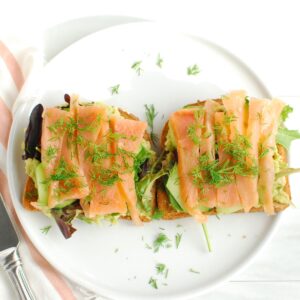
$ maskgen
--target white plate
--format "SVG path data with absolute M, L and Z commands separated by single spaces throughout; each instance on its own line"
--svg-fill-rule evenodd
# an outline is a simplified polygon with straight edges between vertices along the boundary
M 210 217 L 208 227 L 213 247 L 213 253 L 207 252 L 201 226 L 190 219 L 171 221 L 154 221 L 139 228 L 126 221 L 120 221 L 118 225 L 89 225 L 79 222 L 75 224 L 78 230 L 71 239 L 65 241 L 55 224 L 46 236 L 39 229 L 54 222 L 40 214 L 28 212 L 23 209 L 20 202 L 24 181 L 24 165 L 21 159 L 21 145 L 31 109 L 36 103 L 31 102 L 20 107 L 15 116 L 10 138 L 8 154 L 9 183 L 16 211 L 26 231 L 35 245 L 48 261 L 64 274 L 74 281 L 102 295 L 117 299 L 178 299 L 203 294 L 227 279 L 248 263 L 268 240 L 276 227 L 280 216 L 268 217 L 261 213 L 221 216 L 219 221 L 216 217 Z M 156 124 L 156 129 L 158 133 L 171 112 L 188 103 L 201 99 L 218 96 L 231 89 L 245 89 L 252 95 L 270 97 L 267 89 L 245 64 L 225 50 L 207 41 L 176 34 L 164 28 L 148 23 L 136 23 L 107 29 L 88 36 L 66 49 L 47 65 L 42 75 L 38 89 L 44 105 L 51 106 L 62 103 L 64 93 L 77 93 L 91 100 L 102 100 L 125 109 L 144 119 L 144 104 L 153 103 L 159 112 Z M 172 248 L 162 249 L 157 253 L 145 248 L 145 242 L 151 244 L 157 234 L 162 231 L 158 227 L 163 227 L 166 234 L 172 241 Z M 156 274 L 155 263 L 164 263 L 169 269 L 169 275 L 166 279 Z M 188 76 L 186 72 L 187 66 L 198 64 L 202 72 L 196 76 Z M 141 59 L 143 72 L 140 77 L 131 68 L 131 64 Z M 174 237 L 178 232 L 183 234 L 179 249 L 174 248 Z M 111 96 L 109 87 L 120 83 L 120 94 Z M 150 277 L 156 277 L 159 289 L 153 289 L 148 283 Z M 164 60 L 162 69 L 155 66 L 158 52 Z M 189 271 L 191 268 L 200 272 L 196 274 Z

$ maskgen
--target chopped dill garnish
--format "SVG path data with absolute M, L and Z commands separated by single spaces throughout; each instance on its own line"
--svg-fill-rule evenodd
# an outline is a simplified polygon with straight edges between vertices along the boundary
M 199 163 L 197 167 L 192 171 L 193 180 L 196 185 L 201 189 L 205 183 L 219 187 L 232 183 L 234 180 L 233 167 L 231 166 L 229 161 L 224 162 L 226 163 L 221 163 L 217 160 L 210 161 L 208 154 L 202 154 L 199 158 Z
M 40 229 L 43 234 L 48 234 L 48 233 L 52 226 L 51 225 L 47 225 L 49 226 L 46 226 Z
M 152 250 L 152 247 L 147 243 L 145 243 L 145 247 L 150 250 Z
M 201 139 L 197 133 L 197 125 L 195 124 L 190 125 L 187 129 L 187 133 L 188 137 L 192 140 L 194 144 L 199 145 L 200 145 Z
M 157 282 L 157 280 L 155 278 L 151 277 L 148 283 L 149 284 L 153 287 L 153 288 L 158 289 Z
M 156 65 L 160 68 L 162 68 L 163 60 L 160 55 L 161 54 L 158 54 L 156 62 Z
M 54 173 L 50 175 L 50 180 L 55 181 L 66 180 L 78 177 L 78 175 L 73 166 L 68 165 L 64 159 L 60 159 L 60 160 L 57 167 L 55 168 Z
M 119 94 L 119 92 L 120 84 L 117 84 L 117 85 L 110 87 L 111 93 L 111 95 L 118 94 Z
M 91 179 L 98 182 L 100 184 L 104 186 L 111 186 L 115 184 L 117 182 L 121 180 L 121 179 L 116 171 L 109 169 L 100 168 L 98 169 L 91 173 Z
M 163 233 L 159 233 L 155 239 L 153 243 L 153 246 L 154 252 L 158 252 L 161 247 L 168 248 L 170 244 L 168 242 L 170 241 L 168 237 Z
M 190 267 L 189 272 L 197 274 L 200 274 L 200 272 L 191 268 Z
M 46 152 L 47 160 L 50 161 L 57 155 L 58 149 L 54 147 L 50 146 L 46 149 Z
M 182 232 L 181 234 L 177 233 L 175 236 L 175 241 L 177 250 L 179 247 L 179 245 L 181 241 L 182 236 Z
M 162 275 L 166 278 L 167 278 L 169 270 L 166 266 L 165 264 L 159 263 L 157 265 L 156 263 L 156 268 L 157 274 L 161 274 Z
M 249 150 L 252 146 L 249 140 L 245 135 L 237 134 L 232 142 L 222 142 L 221 144 L 225 153 L 231 156 L 233 160 L 233 166 L 235 175 L 248 176 L 258 176 L 258 167 L 256 162 L 255 164 L 254 158 L 250 155 Z
M 196 75 L 200 73 L 200 70 L 197 64 L 196 64 L 189 66 L 187 69 L 187 74 L 190 75 Z
M 143 71 L 143 69 L 141 67 L 142 61 L 137 61 L 133 63 L 131 67 L 134 71 L 135 70 L 139 77 Z
M 159 264 L 156 264 L 156 268 L 157 274 L 162 274 L 166 269 L 166 265 L 161 263 L 157 263 Z
M 201 129 L 205 127 L 201 124 L 203 123 L 202 121 L 205 113 L 203 108 L 201 106 L 194 111 L 194 114 L 195 122 L 188 127 L 187 129 L 187 133 L 188 137 L 192 140 L 194 144 L 199 145 L 201 144 Z
M 227 114 L 224 114 L 224 125 L 229 125 L 231 123 L 236 121 L 237 119 L 238 118 L 234 115 L 230 114 L 231 115 Z

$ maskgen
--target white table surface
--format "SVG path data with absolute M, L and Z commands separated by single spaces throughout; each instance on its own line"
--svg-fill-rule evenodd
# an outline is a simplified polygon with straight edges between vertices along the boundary
M 300 22 L 298 1 L 176 1 L 122 1 L 112 0 L 108 2 L 98 1 L 86 1 L 79 4 L 75 1 L 62 3 L 51 1 L 44 3 L 29 0 L 21 2 L 6 4 L 0 12 L 0 32 L 19 34 L 31 38 L 42 35 L 44 39 L 45 49 L 45 57 L 47 61 L 73 42 L 90 33 L 105 27 L 140 19 L 148 19 L 165 23 L 179 30 L 210 39 L 228 49 L 237 55 L 249 65 L 260 76 L 274 96 L 289 96 L 300 97 L 300 83 L 299 79 L 300 61 Z M 198 298 L 209 300 L 222 299 L 226 300 L 245 299 L 284 299 L 289 300 L 300 299 L 300 209 L 287 209 L 278 231 L 268 245 L 248 268 L 228 282 L 209 294 Z M 0 272 L 0 299 L 9 299 L 8 282 L 4 274 Z M 294 200 L 297 207 L 300 201 Z

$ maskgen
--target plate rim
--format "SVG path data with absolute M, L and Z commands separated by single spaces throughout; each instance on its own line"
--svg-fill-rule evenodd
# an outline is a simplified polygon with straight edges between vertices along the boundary
M 132 30 L 132 28 L 144 26 L 149 27 L 153 30 L 160 28 L 166 33 L 174 34 L 180 36 L 193 38 L 194 42 L 203 42 L 208 43 L 214 47 L 219 49 L 228 55 L 244 67 L 255 79 L 265 91 L 265 94 L 269 97 L 271 95 L 267 87 L 254 71 L 241 59 L 229 50 L 205 37 L 191 35 L 175 30 L 168 26 L 157 22 L 142 21 L 138 22 L 117 25 L 96 31 L 81 38 L 64 49 L 46 64 L 42 70 L 43 71 L 66 51 L 86 39 L 89 39 L 105 31 L 124 30 L 124 26 L 128 30 Z M 213 290 L 228 280 L 242 271 L 254 260 L 257 255 L 269 242 L 277 230 L 282 218 L 282 213 L 278 213 L 273 219 L 268 231 L 255 247 L 253 251 L 249 256 L 234 267 L 230 272 L 219 277 L 210 283 L 204 288 L 200 289 L 195 288 L 190 291 L 184 291 L 175 296 L 161 296 L 157 295 L 143 297 L 146 299 L 162 298 L 167 299 L 177 299 L 190 298 L 203 295 Z M 75 275 L 66 267 L 61 271 L 59 266 L 47 253 L 43 252 L 39 246 L 39 242 L 34 237 L 30 237 L 25 228 L 22 217 L 19 216 L 19 211 L 15 209 L 18 217 L 26 233 L 36 248 L 45 259 L 59 272 L 75 283 L 84 287 L 98 294 L 103 297 L 115 299 L 131 299 L 129 295 L 121 295 L 113 290 L 93 285 L 87 281 Z M 16 134 L 18 123 L 17 116 L 21 116 L 25 109 L 32 105 L 32 101 L 21 104 L 14 113 L 14 117 L 9 136 L 7 151 L 7 173 L 9 188 L 14 208 L 16 208 L 16 203 L 20 203 L 16 191 L 13 187 L 14 178 L 10 166 L 13 159 L 14 141 L 14 135 Z

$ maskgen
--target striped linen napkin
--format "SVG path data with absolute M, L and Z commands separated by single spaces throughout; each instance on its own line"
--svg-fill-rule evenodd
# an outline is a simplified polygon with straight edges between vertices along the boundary
M 100 298 L 71 282 L 65 278 L 47 262 L 37 250 L 30 240 L 20 223 L 14 209 L 8 187 L 6 172 L 6 153 L 10 129 L 13 119 L 13 113 L 20 102 L 26 101 L 26 87 L 30 81 L 34 79 L 42 68 L 44 62 L 41 47 L 29 45 L 25 42 L 12 38 L 0 39 L 0 123 L 0 191 L 5 199 L 6 205 L 17 228 L 21 239 L 20 246 L 20 255 L 24 264 L 24 268 L 37 299 L 54 300 L 92 299 L 95 300 Z M 13 288 L 9 286 L 7 277 L 3 270 L 0 270 L 0 299 L 16 299 Z

